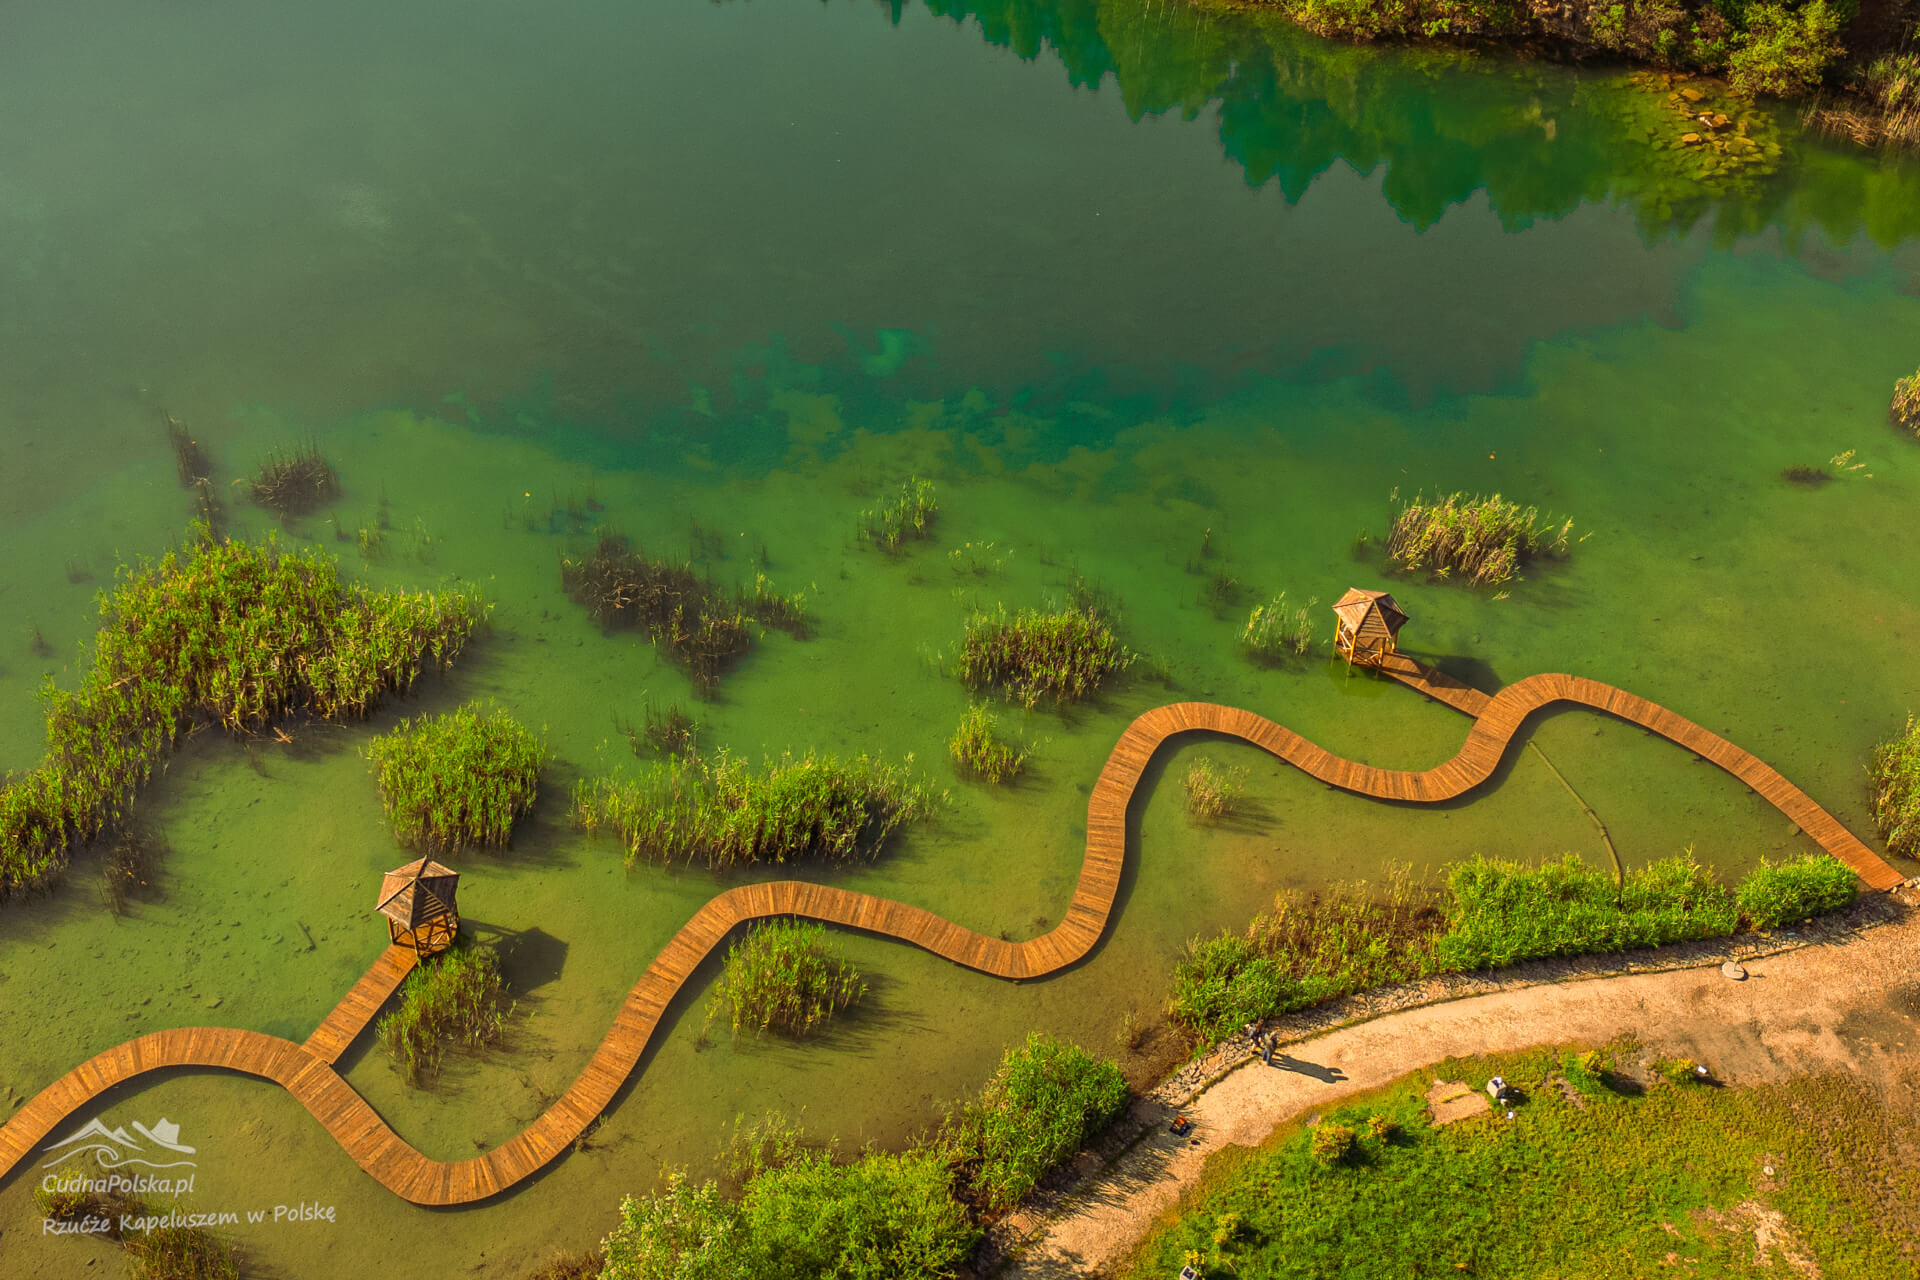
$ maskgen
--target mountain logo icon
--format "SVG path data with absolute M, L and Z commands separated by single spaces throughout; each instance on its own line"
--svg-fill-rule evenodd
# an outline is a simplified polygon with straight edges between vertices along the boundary
M 140 1136 L 137 1140 L 123 1127 L 109 1127 L 96 1116 L 69 1136 L 44 1148 L 42 1153 L 58 1153 L 39 1167 L 46 1168 L 92 1153 L 99 1167 L 110 1169 L 131 1165 L 159 1168 L 196 1167 L 196 1162 L 190 1159 L 166 1159 L 169 1155 L 177 1157 L 196 1155 L 195 1147 L 179 1143 L 180 1127 L 163 1117 L 150 1127 L 135 1121 L 131 1127 Z

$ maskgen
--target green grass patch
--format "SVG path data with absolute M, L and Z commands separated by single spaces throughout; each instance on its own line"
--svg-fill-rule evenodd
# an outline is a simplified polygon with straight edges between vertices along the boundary
M 101 597 L 102 622 L 89 671 L 75 690 L 44 689 L 48 751 L 38 769 L 9 777 L 0 795 L 0 900 L 44 882 L 65 864 L 68 848 L 122 824 L 140 787 L 164 760 L 178 736 L 198 724 L 215 723 L 235 734 L 252 735 L 294 715 L 340 720 L 362 717 L 386 694 L 407 692 L 425 666 L 451 664 L 488 610 L 470 593 L 377 593 L 340 581 L 336 562 L 317 551 L 281 552 L 271 536 L 263 546 L 210 539 L 203 525 L 193 548 L 122 574 L 115 588 Z
M 1023 747 L 1016 747 L 1001 736 L 997 716 L 984 705 L 972 704 L 962 718 L 949 743 L 949 755 L 961 775 L 997 785 L 1017 776 L 1024 766 L 1028 754 Z
M 1891 853 L 1910 858 L 1920 857 L 1920 722 L 1910 715 L 1904 732 L 1878 745 L 1871 756 L 1868 770 L 1873 796 L 1873 810 L 1877 831 Z
M 823 924 L 778 919 L 751 925 L 744 938 L 730 945 L 724 968 L 709 1000 L 708 1021 L 725 1013 L 735 1034 L 747 1029 L 757 1034 L 771 1028 L 792 1036 L 806 1036 L 838 1012 L 854 1005 L 867 991 L 855 967 L 829 947 Z
M 1859 880 L 1848 866 L 1826 855 L 1805 855 L 1776 865 L 1765 859 L 1742 880 L 1737 892 L 1737 907 L 1749 928 L 1767 930 L 1802 921 L 1849 906 L 1858 895 Z
M 957 668 L 962 683 L 971 691 L 1001 690 L 1008 698 L 1030 709 L 1044 701 L 1063 705 L 1086 699 L 1133 662 L 1135 655 L 1120 644 L 1104 615 L 1091 606 L 1076 606 L 1049 612 L 1029 609 L 1010 616 L 1003 607 L 990 614 L 976 614 L 967 621 Z
M 1499 494 L 1469 498 L 1458 492 L 1428 504 L 1421 495 L 1403 504 L 1391 523 L 1386 549 L 1390 560 L 1403 571 L 1424 573 L 1437 580 L 1456 580 L 1476 586 L 1499 586 L 1512 582 L 1524 565 L 1541 555 L 1565 555 L 1573 522 L 1567 521 L 1556 527 L 1542 521 L 1537 509 L 1503 499 Z
M 485 714 L 470 703 L 446 714 L 406 721 L 371 741 L 364 753 L 374 764 L 385 812 L 398 840 L 408 848 L 427 853 L 451 852 L 467 846 L 506 846 L 516 819 L 532 808 L 545 753 L 536 738 L 498 707 Z
M 398 1005 L 376 1023 L 376 1038 L 405 1073 L 409 1084 L 420 1085 L 438 1071 L 448 1044 L 477 1050 L 501 1038 L 506 1018 L 512 1008 L 494 951 L 457 942 L 453 948 L 423 961 L 403 982 Z
M 941 1137 L 950 1146 L 972 1199 L 992 1212 L 1008 1209 L 1022 1200 L 1049 1169 L 1079 1151 L 1091 1136 L 1111 1122 L 1128 1103 L 1128 1089 L 1117 1063 L 1093 1057 L 1080 1047 L 1035 1032 L 1005 1056 L 997 1073 L 977 1098 L 961 1107 L 947 1122 Z
M 1920 1126 L 1888 1110 L 1860 1083 L 1832 1076 L 1752 1088 L 1699 1087 L 1689 1067 L 1679 1085 L 1656 1073 L 1650 1087 L 1617 1092 L 1606 1083 L 1623 1079 L 1599 1053 L 1599 1072 L 1585 1070 L 1577 1052 L 1539 1051 L 1446 1062 L 1330 1111 L 1316 1127 L 1281 1134 L 1249 1158 L 1215 1163 L 1175 1216 L 1152 1231 L 1126 1273 L 1147 1280 L 1175 1275 L 1184 1264 L 1211 1279 L 1470 1276 L 1591 1280 L 1660 1275 L 1770 1278 L 1793 1273 L 1787 1250 L 1800 1251 L 1830 1276 L 1889 1277 L 1913 1274 L 1920 1177 L 1909 1153 L 1920 1148 Z M 1422 1093 L 1436 1079 L 1464 1080 L 1477 1087 L 1499 1073 L 1524 1096 L 1510 1122 L 1501 1112 L 1436 1129 L 1429 1122 Z M 1788 1236 L 1763 1247 L 1755 1233 L 1775 1213 Z M 1566 1079 L 1579 1100 L 1567 1097 L 1551 1077 Z M 1395 1126 L 1383 1138 L 1375 1117 Z
M 907 542 L 932 538 L 932 524 L 938 511 L 934 484 L 930 481 L 910 476 L 894 497 L 861 512 L 858 519 L 858 535 L 862 541 L 870 542 L 891 554 L 898 554 Z
M 847 862 L 875 857 L 898 827 L 927 816 L 944 795 L 913 774 L 911 757 L 902 765 L 888 765 L 863 754 L 849 759 L 811 754 L 766 761 L 759 770 L 724 752 L 711 759 L 696 757 L 671 759 L 640 780 L 596 779 L 577 782 L 572 797 L 572 821 L 580 830 L 613 832 L 625 845 L 628 861 L 701 862 L 715 868 L 806 859 Z

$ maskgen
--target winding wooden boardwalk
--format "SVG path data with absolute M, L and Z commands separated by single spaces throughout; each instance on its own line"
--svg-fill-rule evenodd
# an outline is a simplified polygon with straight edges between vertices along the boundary
M 851 927 L 912 943 L 958 964 L 1008 980 L 1051 974 L 1085 957 L 1100 940 L 1112 910 L 1125 858 L 1127 809 L 1150 759 L 1168 739 L 1197 730 L 1242 738 L 1327 784 L 1373 798 L 1428 804 L 1460 797 L 1489 778 L 1529 714 L 1558 701 L 1583 705 L 1646 727 L 1735 775 L 1875 889 L 1893 889 L 1904 878 L 1802 792 L 1756 757 L 1671 711 L 1604 683 L 1558 674 L 1527 677 L 1489 697 L 1402 657 L 1387 674 L 1475 717 L 1464 745 L 1453 758 L 1427 771 L 1383 770 L 1343 758 L 1252 712 L 1208 703 L 1174 703 L 1143 713 L 1121 733 L 1090 795 L 1084 864 L 1064 919 L 1049 933 L 1017 944 L 985 936 L 917 907 L 853 891 L 791 881 L 746 885 L 723 892 L 706 903 L 663 949 L 630 991 L 599 1047 L 572 1086 L 519 1135 L 484 1155 L 460 1161 L 435 1161 L 403 1141 L 333 1067 L 413 966 L 412 952 L 390 947 L 304 1044 L 245 1030 L 186 1027 L 145 1035 L 97 1055 L 44 1089 L 0 1128 L 0 1177 L 36 1149 L 63 1121 L 109 1088 L 154 1069 L 188 1066 L 218 1068 L 269 1079 L 287 1089 L 362 1168 L 401 1197 L 420 1205 L 460 1205 L 486 1199 L 532 1175 L 563 1153 L 608 1106 L 634 1069 L 670 1002 L 707 956 L 740 924 L 767 917 L 796 916 Z

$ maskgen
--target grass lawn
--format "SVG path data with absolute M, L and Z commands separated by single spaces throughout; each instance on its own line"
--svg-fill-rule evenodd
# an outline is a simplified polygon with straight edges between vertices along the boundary
M 1203 1181 L 1143 1243 L 1126 1275 L 1171 1280 L 1185 1264 L 1208 1277 L 1553 1277 L 1562 1280 L 1608 1277 L 1911 1277 L 1920 1273 L 1920 1125 L 1885 1110 L 1853 1080 L 1829 1076 L 1740 1089 L 1668 1080 L 1637 1068 L 1638 1047 L 1622 1042 L 1599 1054 L 1630 1073 L 1586 1070 L 1579 1052 L 1562 1049 L 1449 1061 L 1327 1113 L 1321 1123 L 1351 1126 L 1359 1140 L 1348 1158 L 1330 1165 L 1313 1154 L 1310 1129 L 1282 1132 L 1257 1151 L 1231 1149 L 1214 1158 Z M 1483 1085 L 1498 1073 L 1526 1095 L 1509 1121 L 1504 1108 L 1436 1129 L 1427 1120 L 1423 1093 L 1437 1079 Z

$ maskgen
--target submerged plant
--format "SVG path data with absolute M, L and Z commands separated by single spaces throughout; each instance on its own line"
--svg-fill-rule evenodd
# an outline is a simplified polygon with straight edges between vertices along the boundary
M 425 853 L 451 852 L 467 846 L 506 846 L 516 819 L 532 808 L 545 752 L 535 737 L 497 707 L 485 716 L 471 703 L 443 715 L 402 721 L 391 731 L 372 740 L 363 753 L 375 766 L 384 807 L 397 839 L 407 847 Z
M 949 744 L 950 755 L 957 769 L 963 774 L 996 785 L 1016 776 L 1024 767 L 1026 752 L 1009 744 L 999 736 L 997 717 L 983 705 L 973 704 L 963 716 Z
M 638 757 L 644 748 L 662 756 L 674 756 L 690 754 L 694 751 L 697 737 L 697 724 L 676 702 L 663 711 L 649 704 L 643 710 L 644 725 L 637 729 L 629 722 L 616 718 L 616 725 L 626 737 L 633 752 Z
M 422 962 L 404 981 L 397 1006 L 376 1023 L 376 1039 L 403 1070 L 409 1084 L 418 1085 L 437 1072 L 449 1043 L 476 1050 L 500 1039 L 512 1007 L 495 952 L 458 941 L 452 948 Z
M 1310 598 L 1306 606 L 1290 608 L 1284 591 L 1251 610 L 1241 636 L 1242 647 L 1254 662 L 1271 665 L 1289 655 L 1304 656 L 1311 651 L 1315 634 L 1310 613 L 1318 598 Z
M 1806 464 L 1795 464 L 1784 469 L 1781 473 L 1781 478 L 1790 483 L 1806 487 L 1817 488 L 1830 482 L 1834 477 L 1822 468 Z
M 1896 381 L 1889 409 L 1890 417 L 1895 424 L 1920 437 L 1920 370 L 1913 375 Z M 1920 73 L 1916 73 L 1916 83 L 1920 83 Z
M 1246 770 L 1238 767 L 1230 769 L 1217 764 L 1203 755 L 1191 764 L 1183 780 L 1186 808 L 1189 818 L 1200 824 L 1209 825 L 1219 822 L 1234 812 L 1244 798 Z
M 859 536 L 891 553 L 898 552 L 906 541 L 930 538 L 932 522 L 938 510 L 933 482 L 911 476 L 891 501 L 881 503 L 859 513 Z
M 1089 608 L 1075 607 L 1049 612 L 1028 609 L 1010 617 L 1003 607 L 992 614 L 976 614 L 967 621 L 959 661 L 959 678 L 969 690 L 1001 689 L 1009 698 L 1031 709 L 1044 700 L 1064 704 L 1088 698 L 1111 677 L 1127 669 L 1136 656 L 1119 643 L 1106 619 Z
M 1874 750 L 1868 768 L 1876 827 L 1889 852 L 1905 857 L 1920 857 L 1920 722 L 1910 715 L 1904 732 L 1878 745 Z
M 39 768 L 9 778 L 0 793 L 0 899 L 42 882 L 63 866 L 69 845 L 120 827 L 137 792 L 183 732 L 208 721 L 239 735 L 253 735 L 294 714 L 337 720 L 362 717 L 386 694 L 408 692 L 425 666 L 451 664 L 488 610 L 467 593 L 377 593 L 341 582 L 335 562 L 317 551 L 282 553 L 271 538 L 264 547 L 211 539 L 202 524 L 192 549 L 127 573 L 101 602 L 102 620 L 91 668 L 74 691 L 46 688 L 47 754 Z
M 791 1036 L 804 1036 L 860 999 L 867 989 L 856 968 L 827 945 L 824 925 L 790 920 L 776 920 L 752 924 L 744 938 L 732 944 L 708 1006 L 708 1021 L 725 1011 L 735 1034 L 748 1029 L 758 1034 L 771 1028 Z
M 250 498 L 257 505 L 274 511 L 283 517 L 305 514 L 336 499 L 339 494 L 338 475 L 330 464 L 311 442 L 290 452 L 272 454 L 260 465 L 254 479 L 247 483 Z
M 1410 572 L 1424 572 L 1436 579 L 1456 578 L 1476 586 L 1500 586 L 1513 580 L 1522 566 L 1539 555 L 1566 555 L 1572 522 L 1567 520 L 1557 528 L 1540 522 L 1538 510 L 1505 500 L 1498 494 L 1468 498 L 1457 492 L 1431 504 L 1419 496 L 1403 504 L 1393 520 L 1387 542 L 1387 555 L 1400 569 Z
M 629 864 L 638 859 L 666 862 L 698 860 L 713 868 L 810 858 L 844 861 L 875 857 L 896 828 L 928 815 L 939 795 L 911 772 L 912 757 L 900 766 L 889 766 L 863 754 L 848 760 L 809 754 L 766 761 L 758 771 L 724 752 L 710 760 L 697 757 L 671 759 L 639 782 L 604 778 L 577 782 L 572 796 L 572 820 L 580 830 L 615 832 L 623 842 Z
M 811 623 L 807 613 L 804 593 L 780 594 L 774 590 L 771 580 L 763 573 L 756 573 L 752 592 L 750 596 L 742 592 L 741 605 L 755 620 L 788 633 L 796 638 L 804 638 L 811 633 Z
M 211 476 L 212 468 L 204 450 L 184 425 L 170 414 L 164 414 L 166 428 L 172 450 L 176 459 L 177 475 L 182 486 L 190 489 Z
M 571 597 L 587 608 L 604 630 L 632 627 L 645 631 L 685 668 L 697 691 L 710 696 L 727 664 L 748 648 L 751 640 L 744 601 L 726 602 L 694 573 L 689 563 L 652 558 L 631 548 L 624 536 L 602 536 L 591 554 L 579 559 L 564 557 L 560 568 L 563 587 Z M 805 618 L 799 597 L 775 598 L 795 620 Z

